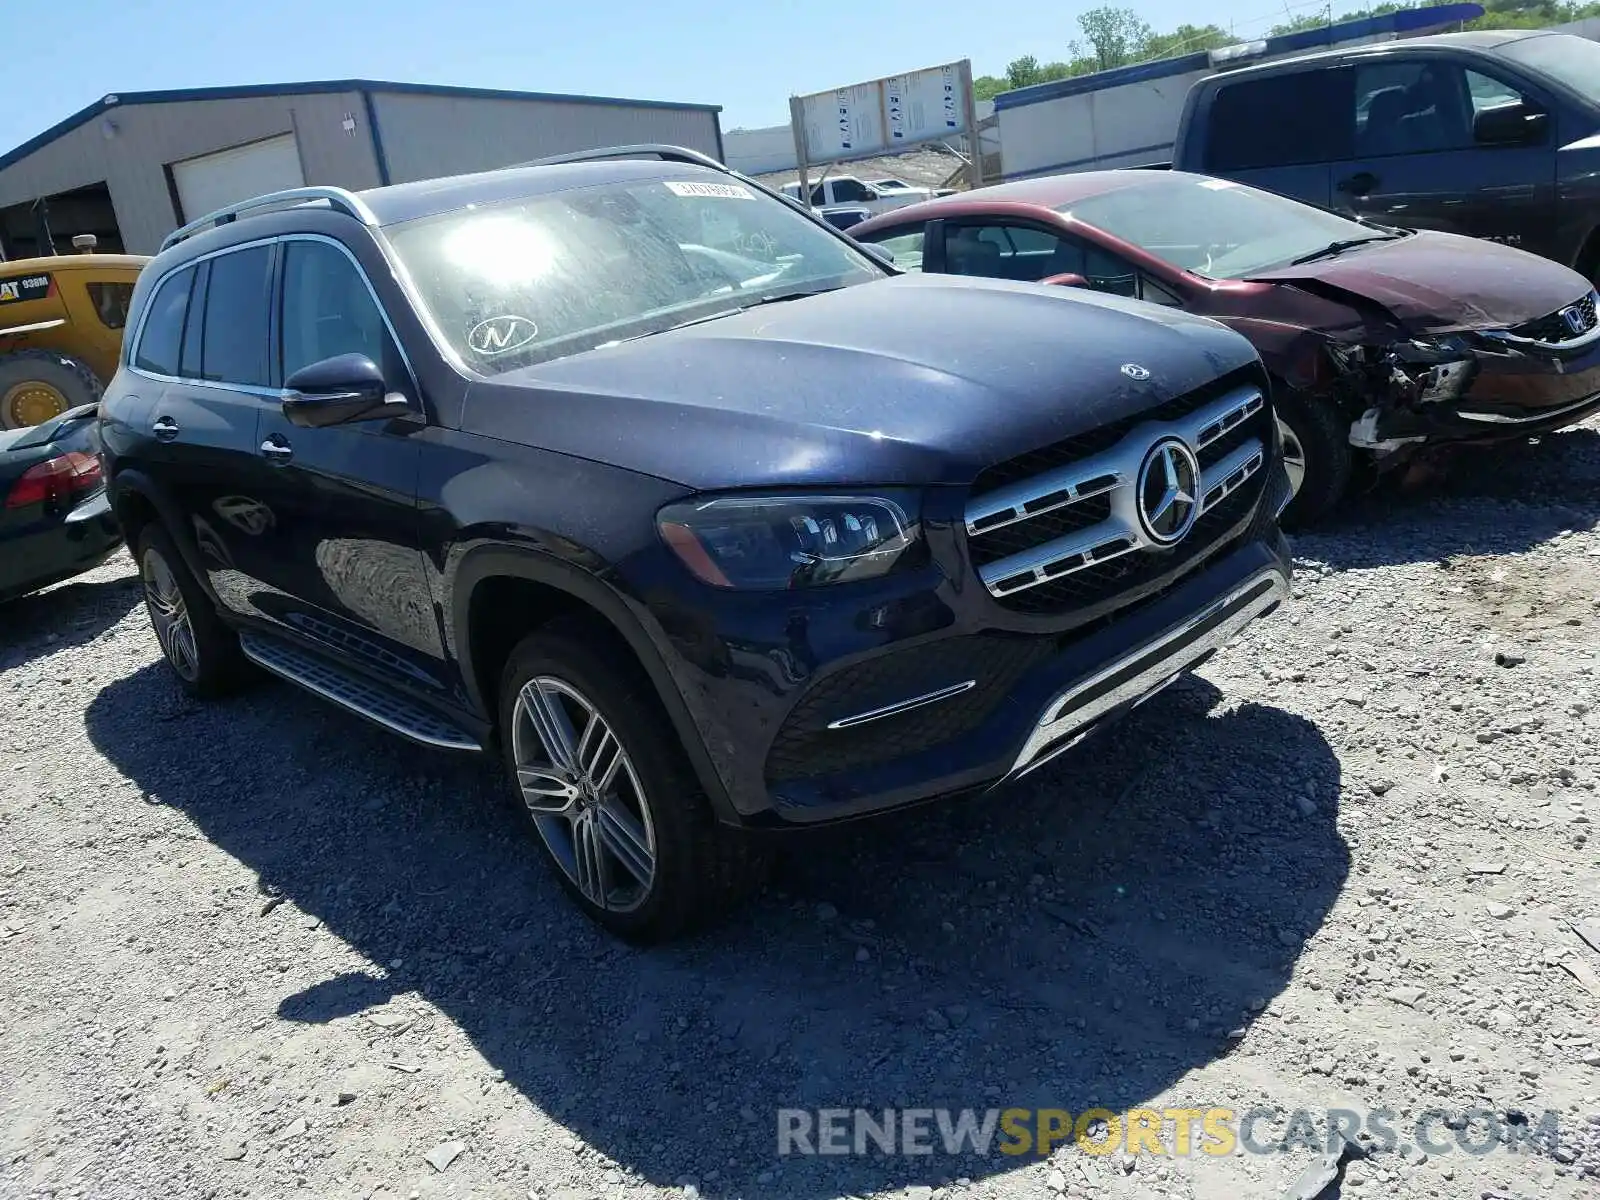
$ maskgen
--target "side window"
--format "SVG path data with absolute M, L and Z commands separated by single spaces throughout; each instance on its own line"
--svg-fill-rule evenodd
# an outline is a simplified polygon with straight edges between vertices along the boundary
M 1365 157 L 1445 151 L 1471 147 L 1474 105 L 1467 87 L 1467 72 L 1455 64 L 1425 60 L 1394 61 L 1384 60 L 1355 68 L 1354 107 L 1355 144 L 1359 155 Z
M 203 340 L 202 336 L 205 301 L 210 270 L 210 261 L 204 261 L 197 266 L 187 316 L 185 321 L 179 375 L 187 379 L 202 379 L 201 355 Z
M 874 194 L 864 185 L 860 181 L 852 179 L 842 179 L 833 182 L 835 203 L 865 203 L 874 198 Z
M 1526 98 L 1512 87 L 1498 80 L 1468 69 L 1465 74 L 1473 117 L 1488 109 L 1528 103 Z
M 187 268 L 169 277 L 160 284 L 150 301 L 133 362 L 137 368 L 157 374 L 174 376 L 178 374 L 180 351 L 190 291 L 195 272 L 193 268 Z
M 1066 272 L 1080 272 L 1085 250 L 1071 240 L 1037 228 L 1016 225 L 995 224 L 986 226 L 970 225 L 946 227 L 946 268 L 949 273 L 988 276 L 1027 282 L 1037 282 L 1049 276 Z
M 259 246 L 224 254 L 210 260 L 210 275 L 205 301 L 205 318 L 202 339 L 202 378 L 239 385 L 265 387 L 270 383 L 268 370 L 270 271 L 272 256 L 271 246 Z
M 341 354 L 362 353 L 380 367 L 391 384 L 400 384 L 405 372 L 382 317 L 358 269 L 342 251 L 328 243 L 313 241 L 290 241 L 285 244 L 281 330 L 282 336 L 282 376 L 285 380 L 300 368 Z
M 925 231 L 923 226 L 919 225 L 908 230 L 904 227 L 861 239 L 871 242 L 885 249 L 893 256 L 896 266 L 908 271 L 922 271 Z
M 1212 100 L 1208 116 L 1205 157 L 1207 171 L 1220 174 L 1254 169 L 1338 161 L 1351 158 L 1351 72 L 1345 68 L 1266 76 L 1222 85 Z

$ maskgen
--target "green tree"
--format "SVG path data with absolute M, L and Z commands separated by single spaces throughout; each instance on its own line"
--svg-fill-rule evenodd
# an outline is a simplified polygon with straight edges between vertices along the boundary
M 1154 35 L 1152 28 L 1131 9 L 1106 5 L 1081 13 L 1078 20 L 1086 43 L 1099 71 L 1142 60 L 1147 54 L 1147 48 Z

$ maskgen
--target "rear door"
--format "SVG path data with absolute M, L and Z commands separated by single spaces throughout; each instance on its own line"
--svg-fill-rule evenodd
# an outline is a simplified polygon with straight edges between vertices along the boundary
M 1487 238 L 1546 255 L 1555 251 L 1555 157 L 1548 123 L 1540 139 L 1523 145 L 1479 145 L 1474 138 L 1475 117 L 1490 108 L 1538 101 L 1485 69 L 1436 56 L 1384 56 L 1355 64 L 1352 101 L 1353 156 L 1334 171 L 1334 207 L 1381 222 Z
M 1330 205 L 1333 164 L 1349 158 L 1352 73 L 1344 66 L 1331 65 L 1302 70 L 1243 77 L 1220 84 L 1203 116 L 1204 173 L 1237 180 L 1324 208 Z
M 257 597 L 252 583 L 263 530 L 270 518 L 254 488 L 256 429 L 260 409 L 277 395 L 268 364 L 269 303 L 275 247 L 265 242 L 222 252 L 198 263 L 185 309 L 176 370 L 170 365 L 172 345 L 165 324 L 153 330 L 163 296 L 156 295 L 133 362 L 139 371 L 161 377 L 164 385 L 151 410 L 150 432 L 159 448 L 160 477 L 173 494 L 200 552 L 202 565 L 221 604 L 240 613 L 255 614 Z

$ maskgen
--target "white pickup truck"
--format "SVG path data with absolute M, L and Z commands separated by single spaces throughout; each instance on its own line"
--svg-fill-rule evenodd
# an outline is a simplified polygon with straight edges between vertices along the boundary
M 932 198 L 934 192 L 930 189 L 906 184 L 900 181 L 883 181 L 879 184 L 869 184 L 854 176 L 833 176 L 811 187 L 811 205 L 815 208 L 831 208 L 843 206 L 866 209 L 877 214 Z M 801 200 L 799 181 L 789 181 L 780 189 L 793 199 Z M 886 182 L 893 186 L 881 186 Z

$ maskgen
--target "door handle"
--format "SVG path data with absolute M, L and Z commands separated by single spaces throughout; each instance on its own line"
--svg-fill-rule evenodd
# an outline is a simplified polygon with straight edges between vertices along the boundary
M 178 437 L 180 430 L 178 424 L 168 416 L 161 416 L 154 421 L 151 427 L 152 433 L 158 441 L 169 442 Z
M 278 464 L 286 463 L 292 459 L 293 455 L 292 445 L 275 435 L 263 441 L 260 446 L 260 451 L 268 460 Z
M 1361 171 L 1337 183 L 1337 190 L 1350 193 L 1355 196 L 1362 197 L 1373 191 L 1380 183 L 1379 178 L 1371 172 Z

